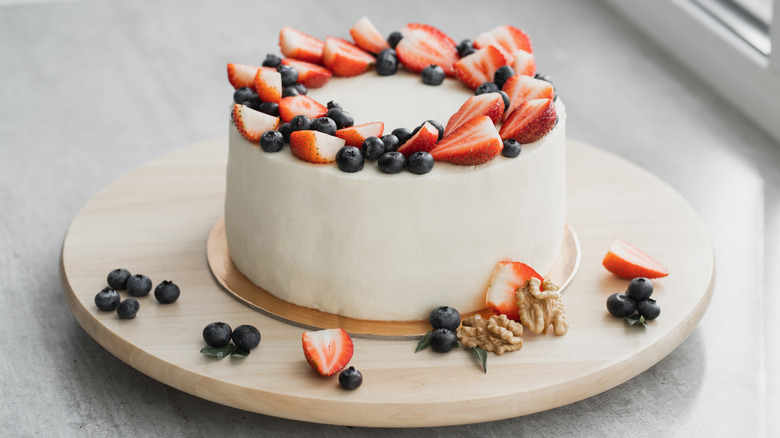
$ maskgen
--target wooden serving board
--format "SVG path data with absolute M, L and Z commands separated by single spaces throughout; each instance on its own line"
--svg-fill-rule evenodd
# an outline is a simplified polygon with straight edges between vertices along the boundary
M 490 353 L 485 374 L 469 353 L 460 350 L 441 355 L 428 350 L 415 354 L 416 341 L 376 337 L 356 338 L 352 364 L 363 373 L 364 384 L 354 392 L 341 390 L 336 379 L 318 377 L 304 360 L 300 341 L 304 329 L 257 311 L 236 300 L 222 289 L 208 267 L 206 252 L 207 237 L 223 213 L 227 143 L 225 138 L 192 146 L 158 158 L 122 176 L 92 199 L 75 218 L 64 240 L 61 259 L 61 277 L 66 300 L 78 322 L 102 346 L 129 365 L 166 384 L 199 397 L 249 411 L 305 421 L 356 426 L 407 427 L 465 424 L 508 418 L 554 408 L 598 394 L 636 376 L 666 356 L 686 338 L 700 320 L 711 298 L 714 276 L 713 248 L 704 226 L 689 204 L 669 186 L 634 164 L 593 147 L 569 140 L 567 155 L 568 221 L 579 237 L 581 264 L 563 296 L 571 331 L 563 336 L 525 334 L 523 350 L 498 356 Z M 611 293 L 624 291 L 628 282 L 614 277 L 601 266 L 601 260 L 616 236 L 633 244 L 663 263 L 672 274 L 655 282 L 655 297 L 663 313 L 646 328 L 632 327 L 606 313 L 605 300 Z M 179 301 L 169 305 L 158 304 L 152 295 L 143 297 L 137 318 L 120 321 L 114 312 L 101 312 L 94 306 L 94 297 L 106 284 L 106 274 L 119 266 L 149 276 L 155 285 L 164 280 L 176 281 L 182 291 Z M 262 332 L 262 343 L 246 358 L 215 359 L 201 354 L 203 327 L 217 320 L 231 325 L 252 324 Z

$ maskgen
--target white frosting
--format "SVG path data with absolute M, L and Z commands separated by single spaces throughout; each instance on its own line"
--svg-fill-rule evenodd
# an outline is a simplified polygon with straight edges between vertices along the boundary
M 266 153 L 240 136 L 232 123 L 230 128 L 225 219 L 229 252 L 238 269 L 259 287 L 288 302 L 354 318 L 377 320 L 424 320 L 435 306 L 449 305 L 464 313 L 485 308 L 485 291 L 496 262 L 506 259 L 522 261 L 546 274 L 561 247 L 565 218 L 565 107 L 557 101 L 558 123 L 555 129 L 539 142 L 523 146 L 522 154 L 513 160 L 500 156 L 489 163 L 474 167 L 436 163 L 432 172 L 421 176 L 405 172 L 393 175 L 382 174 L 371 161 L 358 173 L 342 173 L 335 164 L 312 164 L 296 159 L 287 148 L 278 153 Z M 354 116 L 356 123 L 384 120 L 386 134 L 399 125 L 410 129 L 427 119 L 439 119 L 445 126 L 448 119 L 472 93 L 452 79 L 439 87 L 423 86 L 418 76 L 405 74 L 380 78 L 372 73 L 347 80 L 335 79 L 311 96 L 322 103 L 336 99 Z

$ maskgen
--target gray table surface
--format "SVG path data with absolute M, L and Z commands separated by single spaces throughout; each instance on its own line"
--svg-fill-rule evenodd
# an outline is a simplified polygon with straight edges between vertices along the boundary
M 346 2 L 335 4 L 309 0 L 293 3 L 249 1 L 207 2 L 162 1 L 114 2 L 106 1 L 0 2 L 0 308 L 3 334 L 0 338 L 0 436 L 230 436 L 257 435 L 386 436 L 606 436 L 760 436 L 780 433 L 778 418 L 780 383 L 778 376 L 780 326 L 771 319 L 780 311 L 780 296 L 767 286 L 778 282 L 780 147 L 612 10 L 598 1 L 575 1 L 427 2 Z M 342 35 L 363 14 L 388 33 L 413 20 L 435 24 L 459 40 L 508 22 L 525 28 L 533 38 L 538 67 L 552 76 L 569 110 L 569 136 L 623 156 L 658 175 L 689 200 L 711 233 L 717 260 L 717 280 L 711 305 L 693 334 L 666 358 L 637 377 L 600 395 L 546 412 L 490 423 L 431 429 L 366 429 L 304 423 L 246 412 L 205 401 L 155 381 L 118 360 L 92 340 L 76 322 L 64 301 L 58 273 L 60 248 L 69 224 L 85 203 L 116 177 L 166 152 L 226 134 L 225 106 L 232 93 L 224 73 L 226 62 L 258 63 L 275 47 L 282 23 L 319 35 Z

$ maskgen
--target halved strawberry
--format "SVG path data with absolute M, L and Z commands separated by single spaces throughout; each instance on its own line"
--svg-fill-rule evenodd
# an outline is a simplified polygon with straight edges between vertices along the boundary
M 415 152 L 422 151 L 429 152 L 435 145 L 438 140 L 438 131 L 431 123 L 426 121 L 420 129 L 402 145 L 396 150 L 407 157 Z
M 520 49 L 514 53 L 514 61 L 512 66 L 516 74 L 528 76 L 534 76 L 536 72 L 536 68 L 535 61 L 533 54 Z
M 479 34 L 474 41 L 474 47 L 480 49 L 489 46 L 493 46 L 499 49 L 505 57 L 510 65 L 514 59 L 514 54 L 519 48 L 529 53 L 533 53 L 532 46 L 530 39 L 526 33 L 519 29 L 508 25 L 503 25 Z
M 257 72 L 260 67 L 242 64 L 232 63 L 227 63 L 227 73 L 229 81 L 234 88 L 237 89 L 243 87 L 247 87 L 254 88 L 254 79 Z
M 492 120 L 494 124 L 501 120 L 504 110 L 504 104 L 502 96 L 497 93 L 486 93 L 470 97 L 459 109 L 456 113 L 451 116 L 444 130 L 444 136 L 447 136 L 464 123 L 479 116 L 488 116 Z
M 531 143 L 540 139 L 554 128 L 557 117 L 555 107 L 552 99 L 534 99 L 521 103 L 503 124 L 499 130 L 499 134 L 503 140 L 513 139 L 522 144 Z
M 428 25 L 417 23 L 410 23 L 400 31 L 404 36 L 395 48 L 398 60 L 407 70 L 417 73 L 432 64 L 439 65 L 444 71 L 446 75 L 453 76 L 454 72 L 453 64 L 459 59 L 456 43 L 451 38 L 436 28 Z
M 335 76 L 344 77 L 349 77 L 356 76 L 370 70 L 377 60 L 369 53 L 349 42 L 340 38 L 334 37 L 326 37 L 323 52 L 323 63 Z
M 492 82 L 494 77 L 495 71 L 500 67 L 507 64 L 507 60 L 499 50 L 492 46 L 488 46 L 460 59 L 453 64 L 455 74 L 461 82 L 472 89 L 475 89 L 484 82 Z
M 305 358 L 315 371 L 321 375 L 326 377 L 334 375 L 343 369 L 348 364 L 352 357 L 354 352 L 354 346 L 351 337 L 342 328 L 305 332 L 302 334 L 302 344 Z
M 319 131 L 309 130 L 300 130 L 291 133 L 289 142 L 291 151 L 295 156 L 302 160 L 314 163 L 330 163 L 335 161 L 336 155 L 339 149 L 345 145 L 345 140 Z
M 604 258 L 602 263 L 605 268 L 620 278 L 631 279 L 638 277 L 655 278 L 666 277 L 670 273 L 665 267 L 648 255 L 625 241 L 616 238 L 612 243 L 608 252 Z
M 502 151 L 503 143 L 495 127 L 492 119 L 488 116 L 481 116 L 467 121 L 437 143 L 430 152 L 435 160 L 460 165 L 478 165 L 491 161 Z
M 520 74 L 516 74 L 508 79 L 504 84 L 502 90 L 507 93 L 510 100 L 510 105 L 504 113 L 504 119 L 506 120 L 514 109 L 518 107 L 524 101 L 542 98 L 548 98 L 552 99 L 554 96 L 554 86 L 549 82 Z
M 279 102 L 279 113 L 283 122 L 287 123 L 294 117 L 297 115 L 305 115 L 311 119 L 317 118 L 326 115 L 328 108 L 306 95 L 296 95 L 282 98 Z
M 324 43 L 318 39 L 290 27 L 282 27 L 280 34 L 279 43 L 282 54 L 286 57 L 294 58 L 299 60 L 322 65 L 323 48 Z
M 279 103 L 282 97 L 282 81 L 281 74 L 274 69 L 270 68 L 259 68 L 256 73 L 253 83 L 260 99 L 265 102 Z
M 240 134 L 248 140 L 254 143 L 259 142 L 261 136 L 264 132 L 277 129 L 279 122 L 279 118 L 271 116 L 243 105 L 238 104 L 234 104 L 232 115 L 233 121 Z
M 335 132 L 335 136 L 336 136 L 345 140 L 347 145 L 360 147 L 366 138 L 373 136 L 378 137 L 382 136 L 384 128 L 384 122 L 371 122 L 340 129 Z
M 281 63 L 295 68 L 298 73 L 298 82 L 311 89 L 321 87 L 327 83 L 332 76 L 331 71 L 321 66 L 308 62 L 297 60 L 290 58 L 283 58 Z
M 356 45 L 362 49 L 370 53 L 377 54 L 385 49 L 390 48 L 389 44 L 370 20 L 364 16 L 350 29 L 350 33 Z
M 486 304 L 496 315 L 505 314 L 509 319 L 519 322 L 519 311 L 517 303 L 516 290 L 525 285 L 526 281 L 533 277 L 543 281 L 543 277 L 532 268 L 524 263 L 513 261 L 500 261 L 494 269 L 486 295 Z

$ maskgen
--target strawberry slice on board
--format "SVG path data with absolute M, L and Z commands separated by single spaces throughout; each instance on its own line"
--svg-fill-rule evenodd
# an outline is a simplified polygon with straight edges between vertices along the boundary
M 502 125 L 499 131 L 499 134 L 503 140 L 513 139 L 522 144 L 532 143 L 542 138 L 554 128 L 557 118 L 555 107 L 552 99 L 533 99 L 522 103 L 517 107 L 506 121 Z
M 430 152 L 434 160 L 452 163 L 452 164 L 469 166 L 483 164 L 492 160 L 500 153 L 503 147 L 503 142 L 496 129 L 492 119 L 488 116 L 481 116 L 467 121 L 437 143 Z
M 490 283 L 486 295 L 486 305 L 497 315 L 505 314 L 511 320 L 519 322 L 519 311 L 517 301 L 516 292 L 518 288 L 523 287 L 528 280 L 533 277 L 543 281 L 543 277 L 532 268 L 524 263 L 513 261 L 501 261 L 496 266 L 493 271 Z
M 518 49 L 514 54 L 514 61 L 512 65 L 513 69 L 516 74 L 528 76 L 534 76 L 536 72 L 535 58 L 532 54 L 521 49 Z
M 479 49 L 489 46 L 493 46 L 500 50 L 507 60 L 510 65 L 514 59 L 514 54 L 519 48 L 529 53 L 533 53 L 531 41 L 527 34 L 521 30 L 512 26 L 504 25 L 479 34 L 474 41 L 474 48 Z
M 281 118 L 284 123 L 288 123 L 292 118 L 298 115 L 305 115 L 311 119 L 314 119 L 326 115 L 328 110 L 326 106 L 305 95 L 296 95 L 282 98 L 279 102 L 279 113 Z
M 484 93 L 484 94 L 472 96 L 462 105 L 456 113 L 451 116 L 444 130 L 444 138 L 460 126 L 472 119 L 482 116 L 488 116 L 494 124 L 501 120 L 504 112 L 504 102 L 502 96 L 498 93 Z
M 518 107 L 524 101 L 542 98 L 554 99 L 554 87 L 550 82 L 520 74 L 516 74 L 508 79 L 504 84 L 502 91 L 506 92 L 510 100 L 510 104 L 504 114 L 505 121 L 514 109 Z
M 298 73 L 298 82 L 301 83 L 310 89 L 319 88 L 323 86 L 329 81 L 332 76 L 331 71 L 324 67 L 309 62 L 297 60 L 292 58 L 284 58 L 281 62 L 285 65 L 295 68 Z
M 272 130 L 276 130 L 279 124 L 279 118 L 271 116 L 243 105 L 238 104 L 234 104 L 232 114 L 233 121 L 239 133 L 248 140 L 254 143 L 258 143 L 263 133 Z
M 308 162 L 320 164 L 335 162 L 337 151 L 345 145 L 345 140 L 319 131 L 309 130 L 300 130 L 291 133 L 289 142 L 291 153 L 300 159 Z
M 321 375 L 327 377 L 334 375 L 346 367 L 353 355 L 354 351 L 354 346 L 351 337 L 341 328 L 304 332 L 302 336 L 302 343 L 304 355 L 311 367 Z
M 326 37 L 323 52 L 323 63 L 335 76 L 344 77 L 351 77 L 359 75 L 371 69 L 376 62 L 374 56 L 355 45 L 343 39 L 335 37 Z
M 630 244 L 620 239 L 615 239 L 612 243 L 608 252 L 604 258 L 602 263 L 605 268 L 620 278 L 631 279 L 638 277 L 655 278 L 666 277 L 670 273 L 664 266 L 642 251 Z
M 433 126 L 430 122 L 426 121 L 418 131 L 396 150 L 407 157 L 416 152 L 421 151 L 429 152 L 435 145 L 438 140 L 438 129 Z
M 280 31 L 279 44 L 282 54 L 286 57 L 321 65 L 323 62 L 323 49 L 324 43 L 320 40 L 290 27 L 283 27 Z
M 506 58 L 499 50 L 492 46 L 487 46 L 455 62 L 453 66 L 456 77 L 467 86 L 472 89 L 476 89 L 481 84 L 485 82 L 492 82 L 494 77 L 495 71 L 500 67 L 507 64 Z
M 404 36 L 395 48 L 398 60 L 407 70 L 417 73 L 421 73 L 423 69 L 433 64 L 441 67 L 447 76 L 454 76 L 455 72 L 453 65 L 459 58 L 456 43 L 446 34 L 434 27 L 419 23 L 410 23 L 400 31 Z
M 257 72 L 261 67 L 243 64 L 231 63 L 227 63 L 227 71 L 228 79 L 232 86 L 236 89 L 243 87 L 247 87 L 254 88 L 254 79 Z
M 335 136 L 344 139 L 347 145 L 361 147 L 362 143 L 369 137 L 373 136 L 378 137 L 382 136 L 384 129 L 384 122 L 370 122 L 359 125 L 354 125 L 350 127 L 340 129 L 335 132 Z
M 279 103 L 282 97 L 283 88 L 282 87 L 282 78 L 280 73 L 274 69 L 270 68 L 259 68 L 257 71 L 253 81 L 253 85 L 257 92 L 260 99 L 265 102 Z
M 376 55 L 385 49 L 390 48 L 389 44 L 372 22 L 368 18 L 364 16 L 356 22 L 350 30 L 350 33 L 356 45 L 362 49 L 368 52 Z

